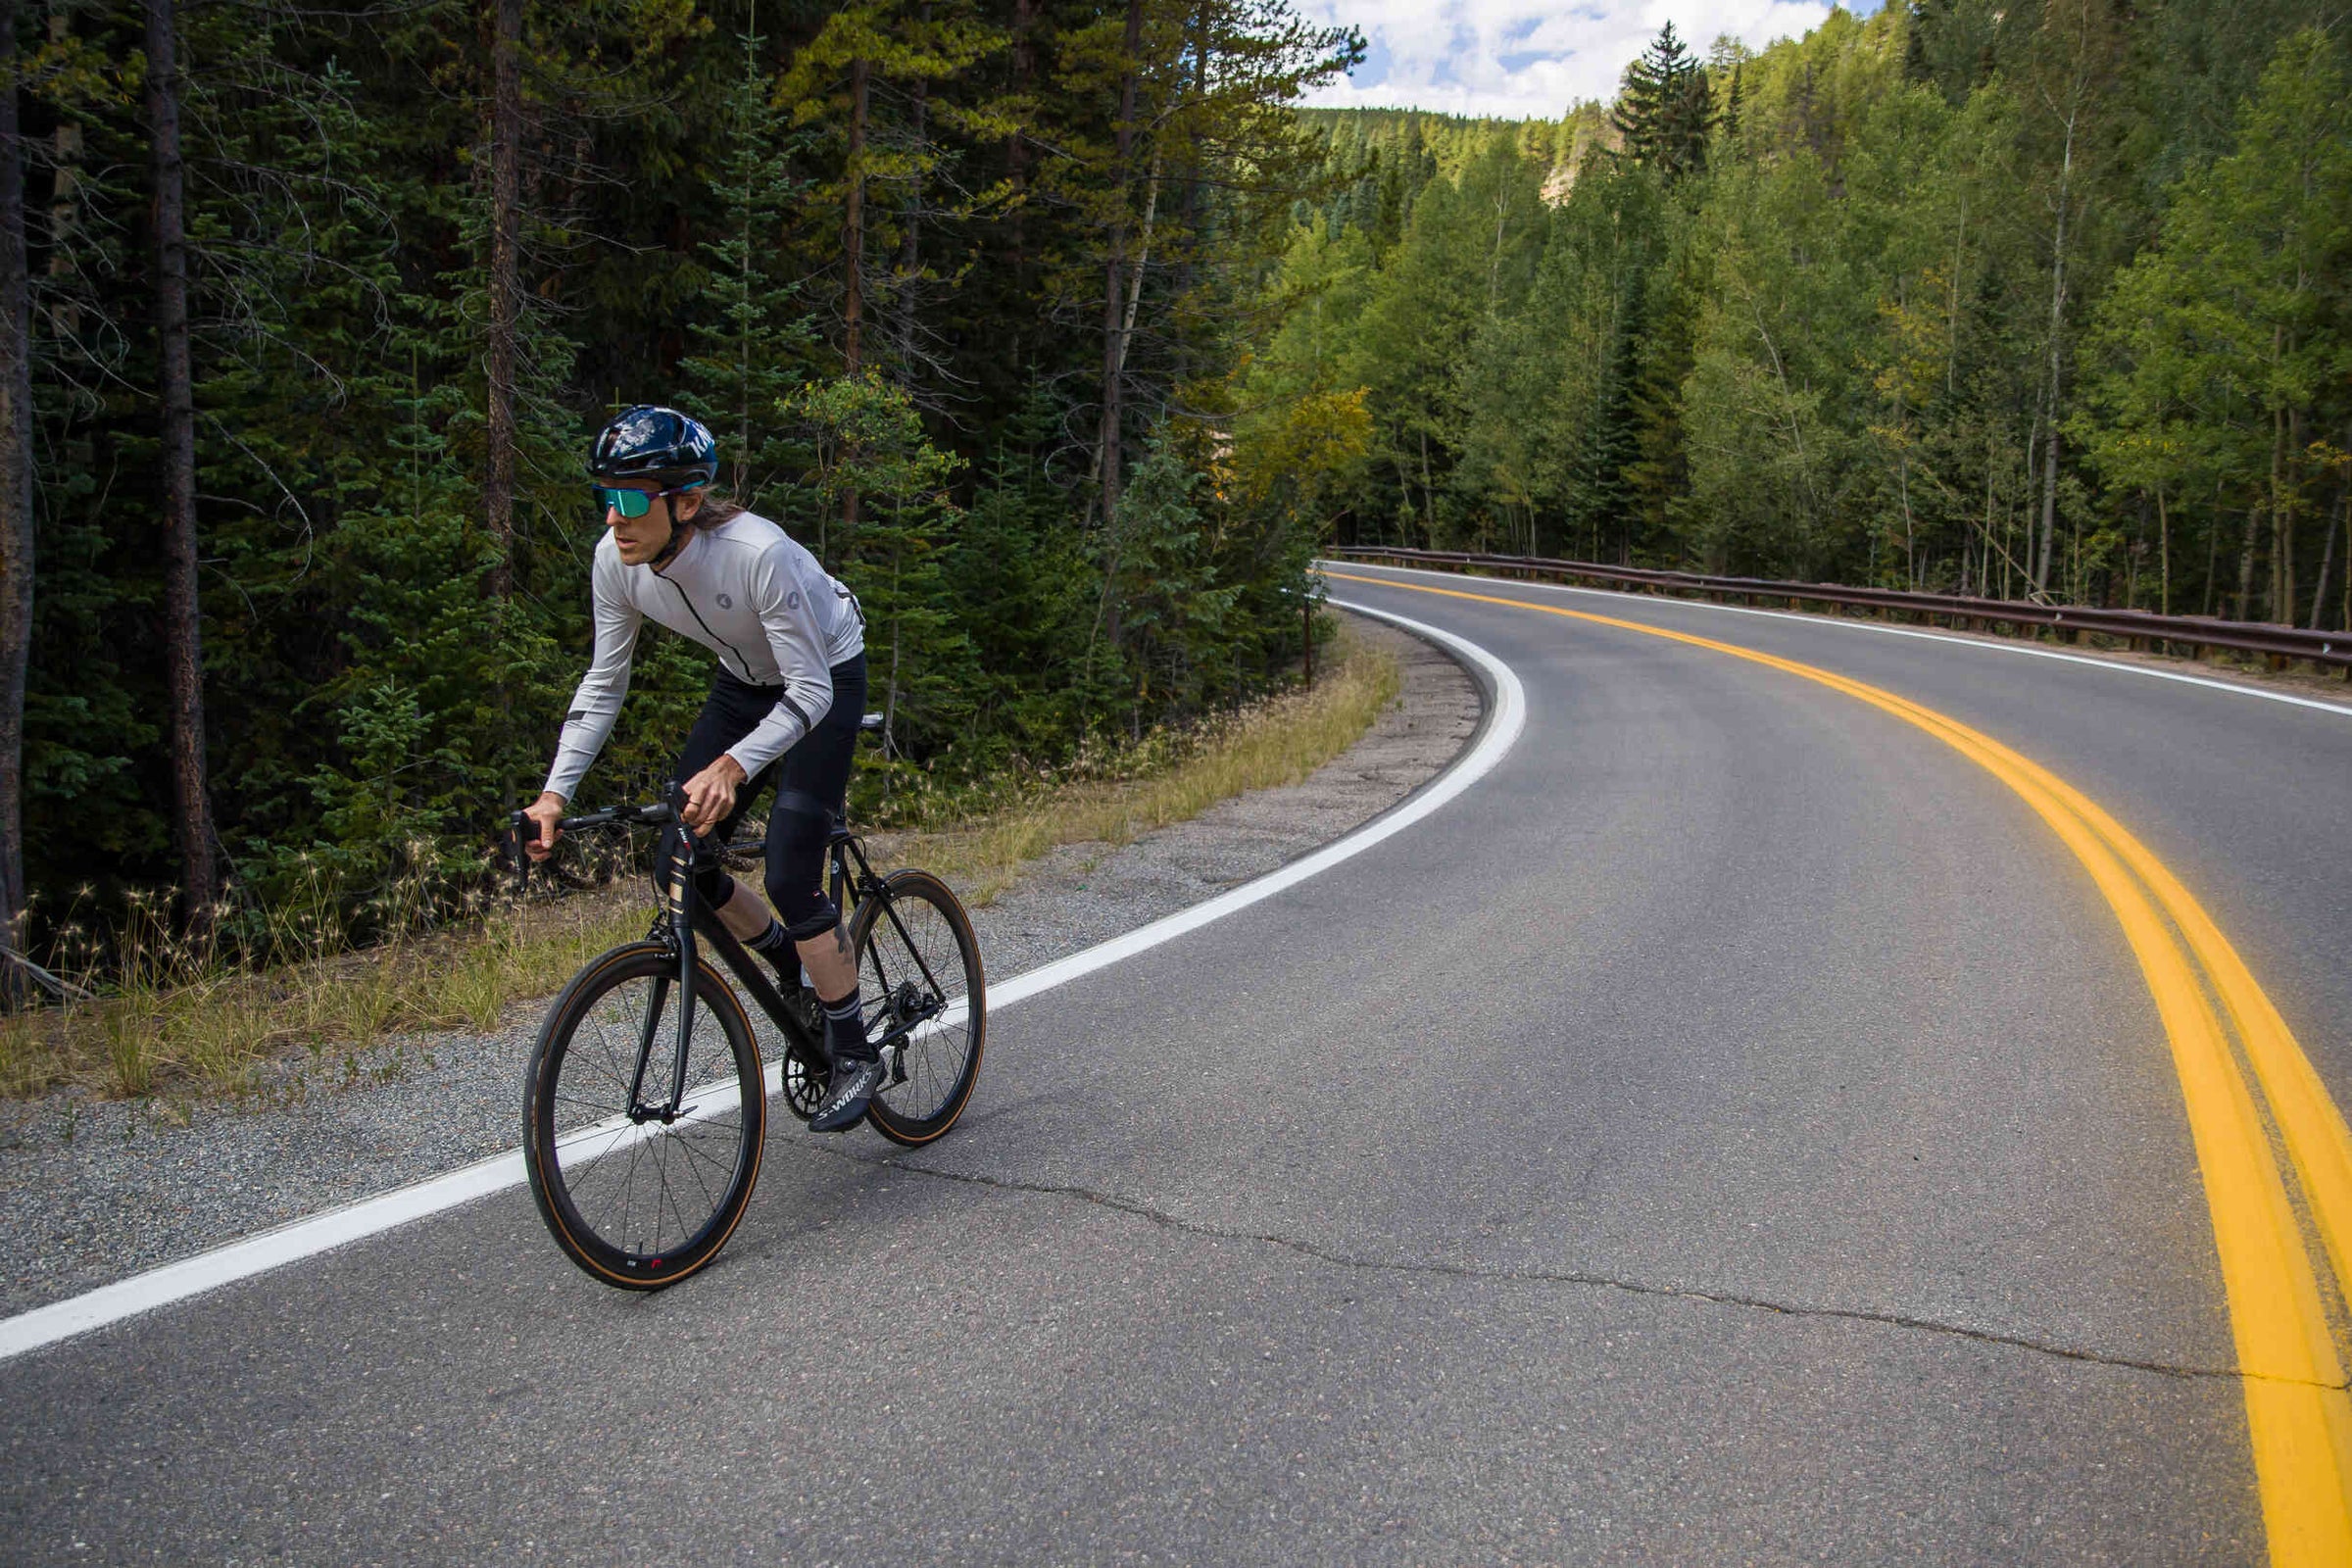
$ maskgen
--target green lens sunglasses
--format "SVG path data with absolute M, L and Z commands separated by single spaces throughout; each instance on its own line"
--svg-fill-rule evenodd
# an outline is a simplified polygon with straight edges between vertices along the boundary
M 592 487 L 592 494 L 600 510 L 608 508 L 616 511 L 623 518 L 635 518 L 647 514 L 654 499 L 678 495 L 699 487 L 694 484 L 651 493 L 630 488 Z

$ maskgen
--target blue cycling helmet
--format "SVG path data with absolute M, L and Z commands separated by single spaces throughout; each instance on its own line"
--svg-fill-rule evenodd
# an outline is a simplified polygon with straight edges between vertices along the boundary
M 650 479 L 675 490 L 710 484 L 717 474 L 716 443 L 710 431 L 701 421 L 677 410 L 663 406 L 642 405 L 623 410 L 597 437 L 588 465 L 590 475 L 600 480 Z

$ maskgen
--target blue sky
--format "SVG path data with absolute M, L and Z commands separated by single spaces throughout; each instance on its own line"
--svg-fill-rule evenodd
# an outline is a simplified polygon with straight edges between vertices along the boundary
M 1307 102 L 1326 107 L 1412 107 L 1470 115 L 1557 118 L 1574 100 L 1611 98 L 1623 70 L 1668 19 L 1701 55 L 1716 36 L 1728 33 L 1758 49 L 1778 37 L 1799 35 L 1827 17 L 1830 6 L 1811 0 L 1298 0 L 1301 12 L 1320 21 L 1359 26 L 1368 41 L 1368 58 L 1351 77 L 1312 94 Z M 1877 8 L 1872 1 L 1848 8 L 1866 13 Z

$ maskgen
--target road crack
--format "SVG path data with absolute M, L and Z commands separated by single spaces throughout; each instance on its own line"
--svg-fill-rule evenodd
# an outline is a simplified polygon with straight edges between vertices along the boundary
M 2120 1355 L 1896 1312 L 1791 1302 L 1736 1293 L 1682 1287 L 1596 1272 L 1496 1267 L 1437 1259 L 1365 1257 L 1288 1236 L 1222 1227 L 1184 1218 L 1139 1200 L 1077 1185 L 1030 1182 L 980 1174 L 953 1172 L 887 1155 L 877 1156 L 811 1145 L 812 1149 L 851 1163 L 1004 1192 L 1076 1200 L 1197 1238 L 1265 1245 L 1335 1267 L 1359 1271 L 1604 1290 L 1803 1319 L 1845 1320 L 1954 1338 L 2070 1361 L 2189 1380 L 2253 1381 L 2343 1391 L 2347 1385 L 2274 1378 L 2226 1366 L 2201 1366 Z

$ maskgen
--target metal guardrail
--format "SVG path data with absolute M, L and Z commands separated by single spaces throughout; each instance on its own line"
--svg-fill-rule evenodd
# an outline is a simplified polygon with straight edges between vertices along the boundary
M 2080 607 L 1614 566 L 1544 558 L 1394 548 L 1348 547 L 1325 550 L 1328 557 L 1364 563 L 1447 567 L 1524 578 L 1581 579 L 1633 590 L 1701 596 L 1749 604 L 1778 601 L 1790 611 L 1808 604 L 1903 613 L 1919 623 L 1981 631 L 1996 625 L 2049 629 L 2078 644 L 2085 634 L 2117 639 L 2141 652 L 2183 650 L 2193 659 L 2215 649 L 2263 656 L 2277 668 L 2295 659 L 2337 668 L 2352 680 L 2352 631 L 2322 632 L 2276 624 Z

